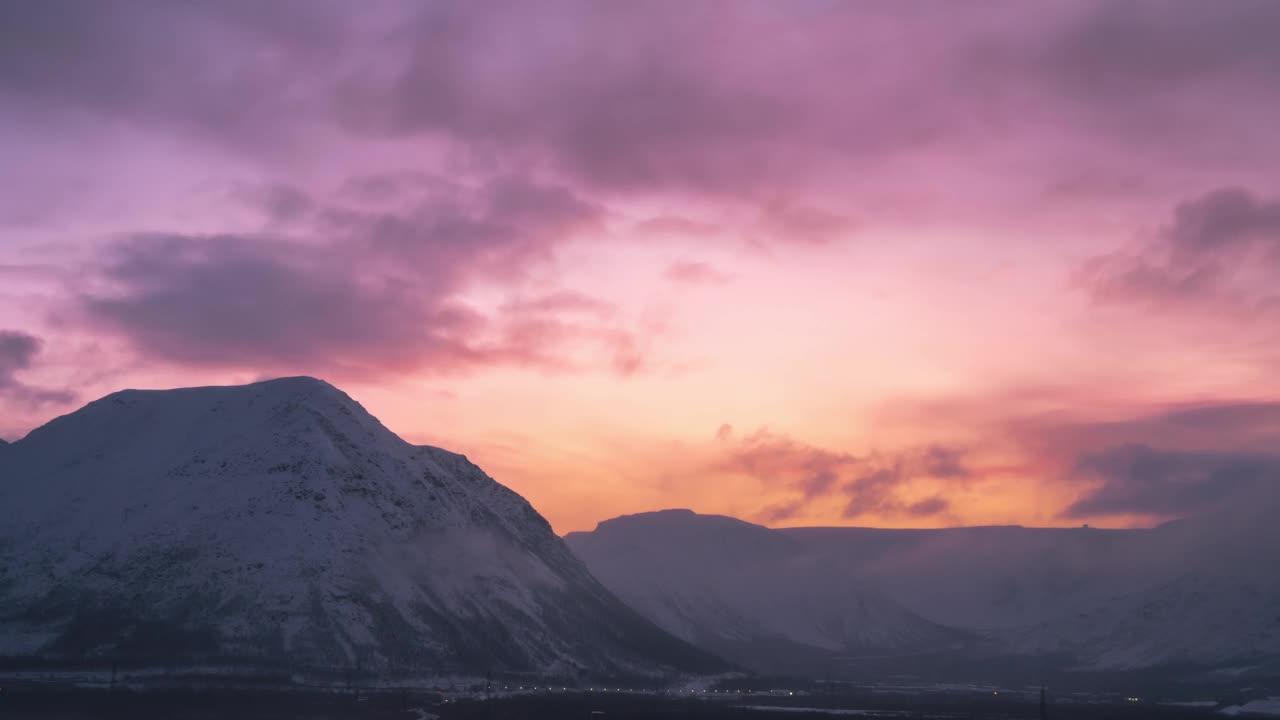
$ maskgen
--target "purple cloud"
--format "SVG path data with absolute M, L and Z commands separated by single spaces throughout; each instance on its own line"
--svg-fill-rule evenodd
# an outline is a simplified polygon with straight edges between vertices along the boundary
M 348 36 L 344 19 L 333 4 L 285 1 L 267 6 L 243 1 L 171 3 L 142 0 L 107 0 L 85 4 L 74 0 L 52 0 L 27 6 L 6 5 L 0 9 L 0 94 L 19 100 L 21 109 L 34 113 L 95 113 L 146 127 L 170 127 L 217 144 L 272 153 L 299 138 L 295 119 L 318 112 L 317 102 L 328 94 L 320 87 L 336 67 L 325 62 L 341 55 Z
M 868 460 L 862 473 L 842 486 L 848 500 L 842 513 L 847 519 L 865 515 L 905 514 L 920 517 L 942 513 L 949 508 L 949 502 L 937 496 L 914 502 L 904 501 L 899 495 L 900 486 L 912 478 L 925 477 L 955 481 L 965 481 L 974 474 L 964 463 L 965 452 L 961 449 L 939 446 L 930 446 L 924 448 L 909 450 L 886 457 L 873 457 Z
M 0 396 L 6 401 L 29 408 L 70 403 L 75 397 L 70 391 L 45 389 L 25 383 L 16 376 L 20 373 L 33 367 L 36 356 L 41 352 L 42 343 L 39 338 L 24 332 L 9 330 L 0 330 Z
M 244 195 L 264 213 L 269 228 L 287 221 L 293 233 L 194 235 L 178 233 L 134 234 L 112 244 L 97 264 L 96 289 L 77 298 L 79 314 L 92 327 L 123 336 L 143 355 L 192 366 L 255 367 L 278 372 L 313 372 L 321 369 L 360 374 L 379 371 L 446 370 L 503 363 L 562 369 L 570 364 L 562 354 L 568 345 L 586 343 L 603 347 L 610 366 L 627 375 L 644 366 L 642 343 L 610 317 L 610 307 L 594 298 L 568 291 L 510 301 L 491 313 L 478 311 L 457 298 L 460 292 L 476 283 L 498 282 L 517 289 L 527 268 L 547 260 L 558 246 L 599 226 L 602 211 L 562 187 L 504 175 L 473 188 L 433 185 L 404 198 L 396 207 L 370 210 L 272 185 Z
M 860 465 L 863 460 L 848 453 L 832 451 L 809 445 L 763 429 L 742 439 L 729 448 L 721 464 L 722 469 L 760 478 L 764 480 L 785 482 L 806 501 L 822 496 L 833 489 L 841 474 Z
M 855 229 L 857 225 L 852 220 L 842 215 L 809 205 L 773 204 L 764 208 L 759 226 L 762 234 L 780 242 L 793 242 L 813 244 L 824 244 L 838 240 Z
M 911 504 L 907 507 L 908 514 L 918 517 L 926 517 L 941 514 L 950 509 L 950 503 L 946 500 L 938 496 L 934 496 Z
M 1056 129 L 1120 152 L 1137 142 L 1161 154 L 1204 157 L 1200 144 L 1233 158 L 1271 151 L 1232 129 L 1266 130 L 1278 103 L 1273 79 L 1280 62 L 1274 41 L 1280 14 L 1267 0 L 1239 0 L 1230 4 L 1142 2 L 993 2 L 984 11 L 940 2 L 788 5 L 711 1 L 693 12 L 671 1 L 621 6 L 582 2 L 456 4 L 384 2 L 360 10 L 332 2 L 186 2 L 52 0 L 0 8 L 0 91 L 30 113 L 93 113 L 148 127 L 165 127 L 259 156 L 331 141 L 328 133 L 451 141 L 480 157 L 500 157 L 516 168 L 536 164 L 595 187 L 642 191 L 677 189 L 744 196 L 766 206 L 801 182 L 852 168 L 862 172 L 927 148 L 957 150 L 999 134 L 1020 143 L 1040 129 Z M 1168 144 L 1177 135 L 1199 138 L 1199 143 Z
M 1150 515 L 1160 517 L 1181 517 L 1211 510 L 1227 501 L 1256 496 L 1273 496 L 1280 483 L 1280 456 L 1239 452 L 1207 452 L 1159 450 L 1145 445 L 1125 445 L 1085 454 L 1077 461 L 1076 474 L 1099 481 L 1100 485 L 1064 511 L 1063 517 L 1073 518 L 1129 514 Z
M 752 476 L 774 487 L 784 487 L 793 494 L 789 499 L 766 507 L 758 516 L 762 522 L 778 522 L 793 518 L 819 499 L 839 498 L 846 504 L 842 516 L 849 518 L 871 515 L 907 515 L 922 517 L 943 513 L 950 507 L 946 500 L 936 496 L 920 501 L 909 501 L 903 498 L 904 485 L 917 477 L 962 481 L 970 477 L 972 472 L 963 464 L 964 451 L 958 449 L 939 446 L 905 450 L 897 453 L 860 456 L 810 445 L 763 429 L 736 441 L 723 425 L 716 438 L 727 444 L 717 469 Z
M 1098 3 L 1065 27 L 1042 52 L 1043 64 L 1065 89 L 1100 102 L 1116 102 L 1127 105 L 1158 102 L 1175 93 L 1225 79 L 1267 92 L 1280 68 L 1280 52 L 1274 41 L 1275 28 L 1280 27 L 1280 9 L 1267 0 L 1241 0 L 1226 8 L 1209 4 L 1176 4 L 1151 0 Z
M 350 370 L 462 362 L 471 354 L 462 339 L 476 319 L 462 307 L 452 307 L 439 295 L 378 277 L 363 278 L 326 251 L 270 239 L 241 236 L 150 235 L 133 237 L 118 246 L 102 274 L 117 291 L 81 297 L 82 310 L 92 324 L 127 336 L 144 355 L 194 365 L 309 370 L 324 362 Z
M 706 262 L 690 261 L 681 261 L 671 264 L 664 273 L 664 277 L 672 282 L 695 285 L 713 285 L 726 283 L 730 280 L 730 276 Z
M 1280 201 L 1263 199 L 1241 188 L 1222 188 L 1177 205 L 1171 222 L 1137 253 L 1117 252 L 1093 258 L 1082 268 L 1081 278 L 1097 299 L 1108 302 L 1137 302 L 1168 305 L 1237 302 L 1263 303 L 1273 298 L 1275 284 L 1280 278 Z

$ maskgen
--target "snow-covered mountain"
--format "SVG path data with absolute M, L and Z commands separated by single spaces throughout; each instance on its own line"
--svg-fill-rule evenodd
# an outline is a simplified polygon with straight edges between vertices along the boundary
M 343 392 L 317 379 L 287 378 L 244 386 L 117 392 L 37 429 L 0 452 L 0 656 L 157 662 L 245 661 L 319 667 L 410 668 L 428 672 L 531 671 L 557 673 L 617 674 L 720 670 L 725 664 L 654 627 L 599 584 L 531 505 L 456 453 L 402 441 Z
M 1087 667 L 1106 669 L 1134 669 L 1161 665 L 1256 666 L 1280 670 L 1280 565 L 1277 561 L 1280 533 L 1274 501 L 1265 500 L 1171 523 L 1153 530 L 1125 533 L 1127 542 L 1093 559 L 1097 574 L 1106 574 L 1114 591 L 1100 601 L 1077 604 L 1068 610 L 1048 614 L 1037 624 L 1004 632 L 1001 638 L 1024 653 L 1036 647 L 1069 652 Z M 1116 579 L 1127 573 L 1127 583 Z
M 1275 664 L 1280 657 L 1280 571 L 1273 554 L 1280 541 L 1271 512 L 1259 509 L 1251 516 L 1193 518 L 1149 530 L 1054 529 L 983 527 L 930 530 L 889 530 L 862 528 L 794 528 L 773 530 L 728 518 L 675 510 L 628 516 L 601 523 L 594 532 L 571 534 L 565 539 L 599 578 L 627 602 L 668 631 L 754 667 L 770 669 L 780 641 L 849 658 L 881 651 L 883 657 L 928 654 L 1017 665 L 1019 657 L 1051 657 L 1078 669 L 1133 669 L 1180 665 Z
M 930 621 L 906 608 L 854 574 L 832 571 L 810 544 L 781 532 L 723 516 L 697 515 L 686 509 L 619 517 L 602 523 L 591 533 L 570 533 L 565 539 L 598 578 L 633 607 L 666 630 L 742 664 L 767 671 L 821 666 L 830 659 L 912 653 L 931 649 L 960 647 L 973 639 L 966 633 Z

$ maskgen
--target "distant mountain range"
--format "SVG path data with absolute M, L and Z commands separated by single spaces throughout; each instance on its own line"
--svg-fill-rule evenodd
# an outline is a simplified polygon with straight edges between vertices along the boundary
M 343 392 L 317 379 L 289 378 L 243 386 L 117 392 L 0 447 L 0 660 L 7 664 L 241 665 L 440 674 L 523 673 L 608 676 L 716 673 L 743 667 L 771 673 L 864 678 L 869 673 L 958 675 L 983 667 L 1102 671 L 1187 668 L 1225 672 L 1280 671 L 1280 513 L 1266 502 L 1144 530 L 983 527 L 928 530 L 841 528 L 770 529 L 731 518 L 674 510 L 620 517 L 562 540 L 529 504 L 458 454 L 402 441 Z
M 983 663 L 1109 671 L 1174 667 L 1223 668 L 1280 667 L 1280 569 L 1274 557 L 1280 541 L 1272 513 L 1259 510 L 1248 516 L 1196 518 L 1148 530 L 1053 529 L 981 527 L 929 530 L 846 528 L 770 529 L 731 518 L 674 510 L 621 517 L 600 523 L 595 531 L 567 535 L 566 541 L 599 579 L 630 605 L 668 631 L 745 666 L 772 673 L 803 668 L 810 674 L 856 675 L 872 668 L 970 667 Z
M 460 454 L 404 442 L 338 389 L 312 378 L 287 378 L 244 386 L 117 392 L 39 428 L 0 451 L 0 657 L 59 662 L 199 663 L 240 662 L 297 667 L 397 669 L 429 673 L 523 672 L 614 675 L 720 671 L 727 664 L 655 627 L 601 586 L 526 500 L 494 481 Z

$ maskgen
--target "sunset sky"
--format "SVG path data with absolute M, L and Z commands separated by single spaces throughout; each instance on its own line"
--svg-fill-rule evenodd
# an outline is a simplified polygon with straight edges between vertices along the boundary
M 345 390 L 405 439 L 460 451 L 532 502 L 563 533 L 616 515 L 675 506 L 772 525 L 1151 525 L 1275 486 L 1280 454 L 1280 2 L 781 1 L 372 3 L 273 2 L 12 2 L 0 4 L 0 437 L 13 441 L 49 419 L 117 389 L 240 383 L 279 375 L 317 375 Z

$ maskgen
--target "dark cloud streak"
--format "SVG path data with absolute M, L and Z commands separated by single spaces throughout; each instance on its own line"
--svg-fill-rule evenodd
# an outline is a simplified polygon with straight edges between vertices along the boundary
M 1081 268 L 1080 279 L 1095 298 L 1103 302 L 1148 304 L 1163 307 L 1226 307 L 1238 311 L 1243 303 L 1257 308 L 1275 300 L 1275 287 L 1280 284 L 1280 201 L 1263 199 L 1243 188 L 1221 188 L 1176 205 L 1171 222 L 1150 242 L 1136 252 L 1118 252 L 1092 258 Z
M 973 475 L 964 462 L 963 450 L 939 446 L 910 449 L 895 453 L 860 456 L 810 445 L 763 429 L 737 440 L 723 425 L 716 438 L 723 444 L 723 455 L 716 469 L 751 476 L 774 487 L 786 487 L 794 494 L 791 498 L 765 508 L 757 517 L 764 522 L 780 522 L 796 516 L 814 502 L 834 498 L 845 502 L 843 516 L 848 519 L 870 515 L 928 517 L 945 512 L 950 506 L 944 498 L 937 496 L 915 501 L 905 499 L 902 492 L 908 483 L 919 477 L 961 482 Z
M 114 243 L 94 274 L 95 290 L 79 295 L 79 315 L 91 326 L 126 337 L 141 354 L 195 367 L 257 367 L 278 372 L 314 372 L 320 369 L 360 375 L 386 371 L 454 371 L 501 363 L 561 370 L 571 365 L 564 352 L 582 344 L 600 346 L 617 373 L 632 374 L 646 364 L 641 341 L 615 321 L 608 305 L 580 293 L 562 290 L 531 299 L 513 300 L 491 312 L 476 310 L 459 299 L 459 294 L 476 283 L 497 282 L 515 289 L 528 269 L 549 259 L 560 245 L 599 227 L 603 211 L 562 187 L 504 175 L 473 188 L 431 185 L 394 207 L 370 210 L 303 193 L 289 186 L 269 185 L 248 192 L 244 199 L 262 209 L 270 227 L 286 222 L 293 235 L 138 233 Z M 595 315 L 583 320 L 584 309 Z
M 299 118 L 314 116 L 327 93 L 323 87 L 337 67 L 325 61 L 341 55 L 346 42 L 343 17 L 333 4 L 285 1 L 266 5 L 248 2 L 154 2 L 147 0 L 105 0 L 87 3 L 68 0 L 0 5 L 0 94 L 20 99 L 26 109 L 37 112 L 85 111 L 148 127 L 172 127 L 220 145 L 259 153 L 279 151 L 299 136 Z
M 70 391 L 47 389 L 25 383 L 17 377 L 18 373 L 33 368 L 36 357 L 42 349 L 42 341 L 37 337 L 24 332 L 9 330 L 0 330 L 0 398 L 27 408 L 36 408 L 48 405 L 59 405 L 71 402 L 75 396 Z
M 1221 506 L 1225 501 L 1245 499 L 1256 494 L 1273 495 L 1280 486 L 1280 456 L 1238 452 L 1199 452 L 1162 450 L 1143 445 L 1125 445 L 1085 454 L 1077 461 L 1076 474 L 1101 482 L 1098 487 L 1067 508 L 1063 517 L 1074 518 L 1134 514 L 1170 518 L 1206 512 Z

